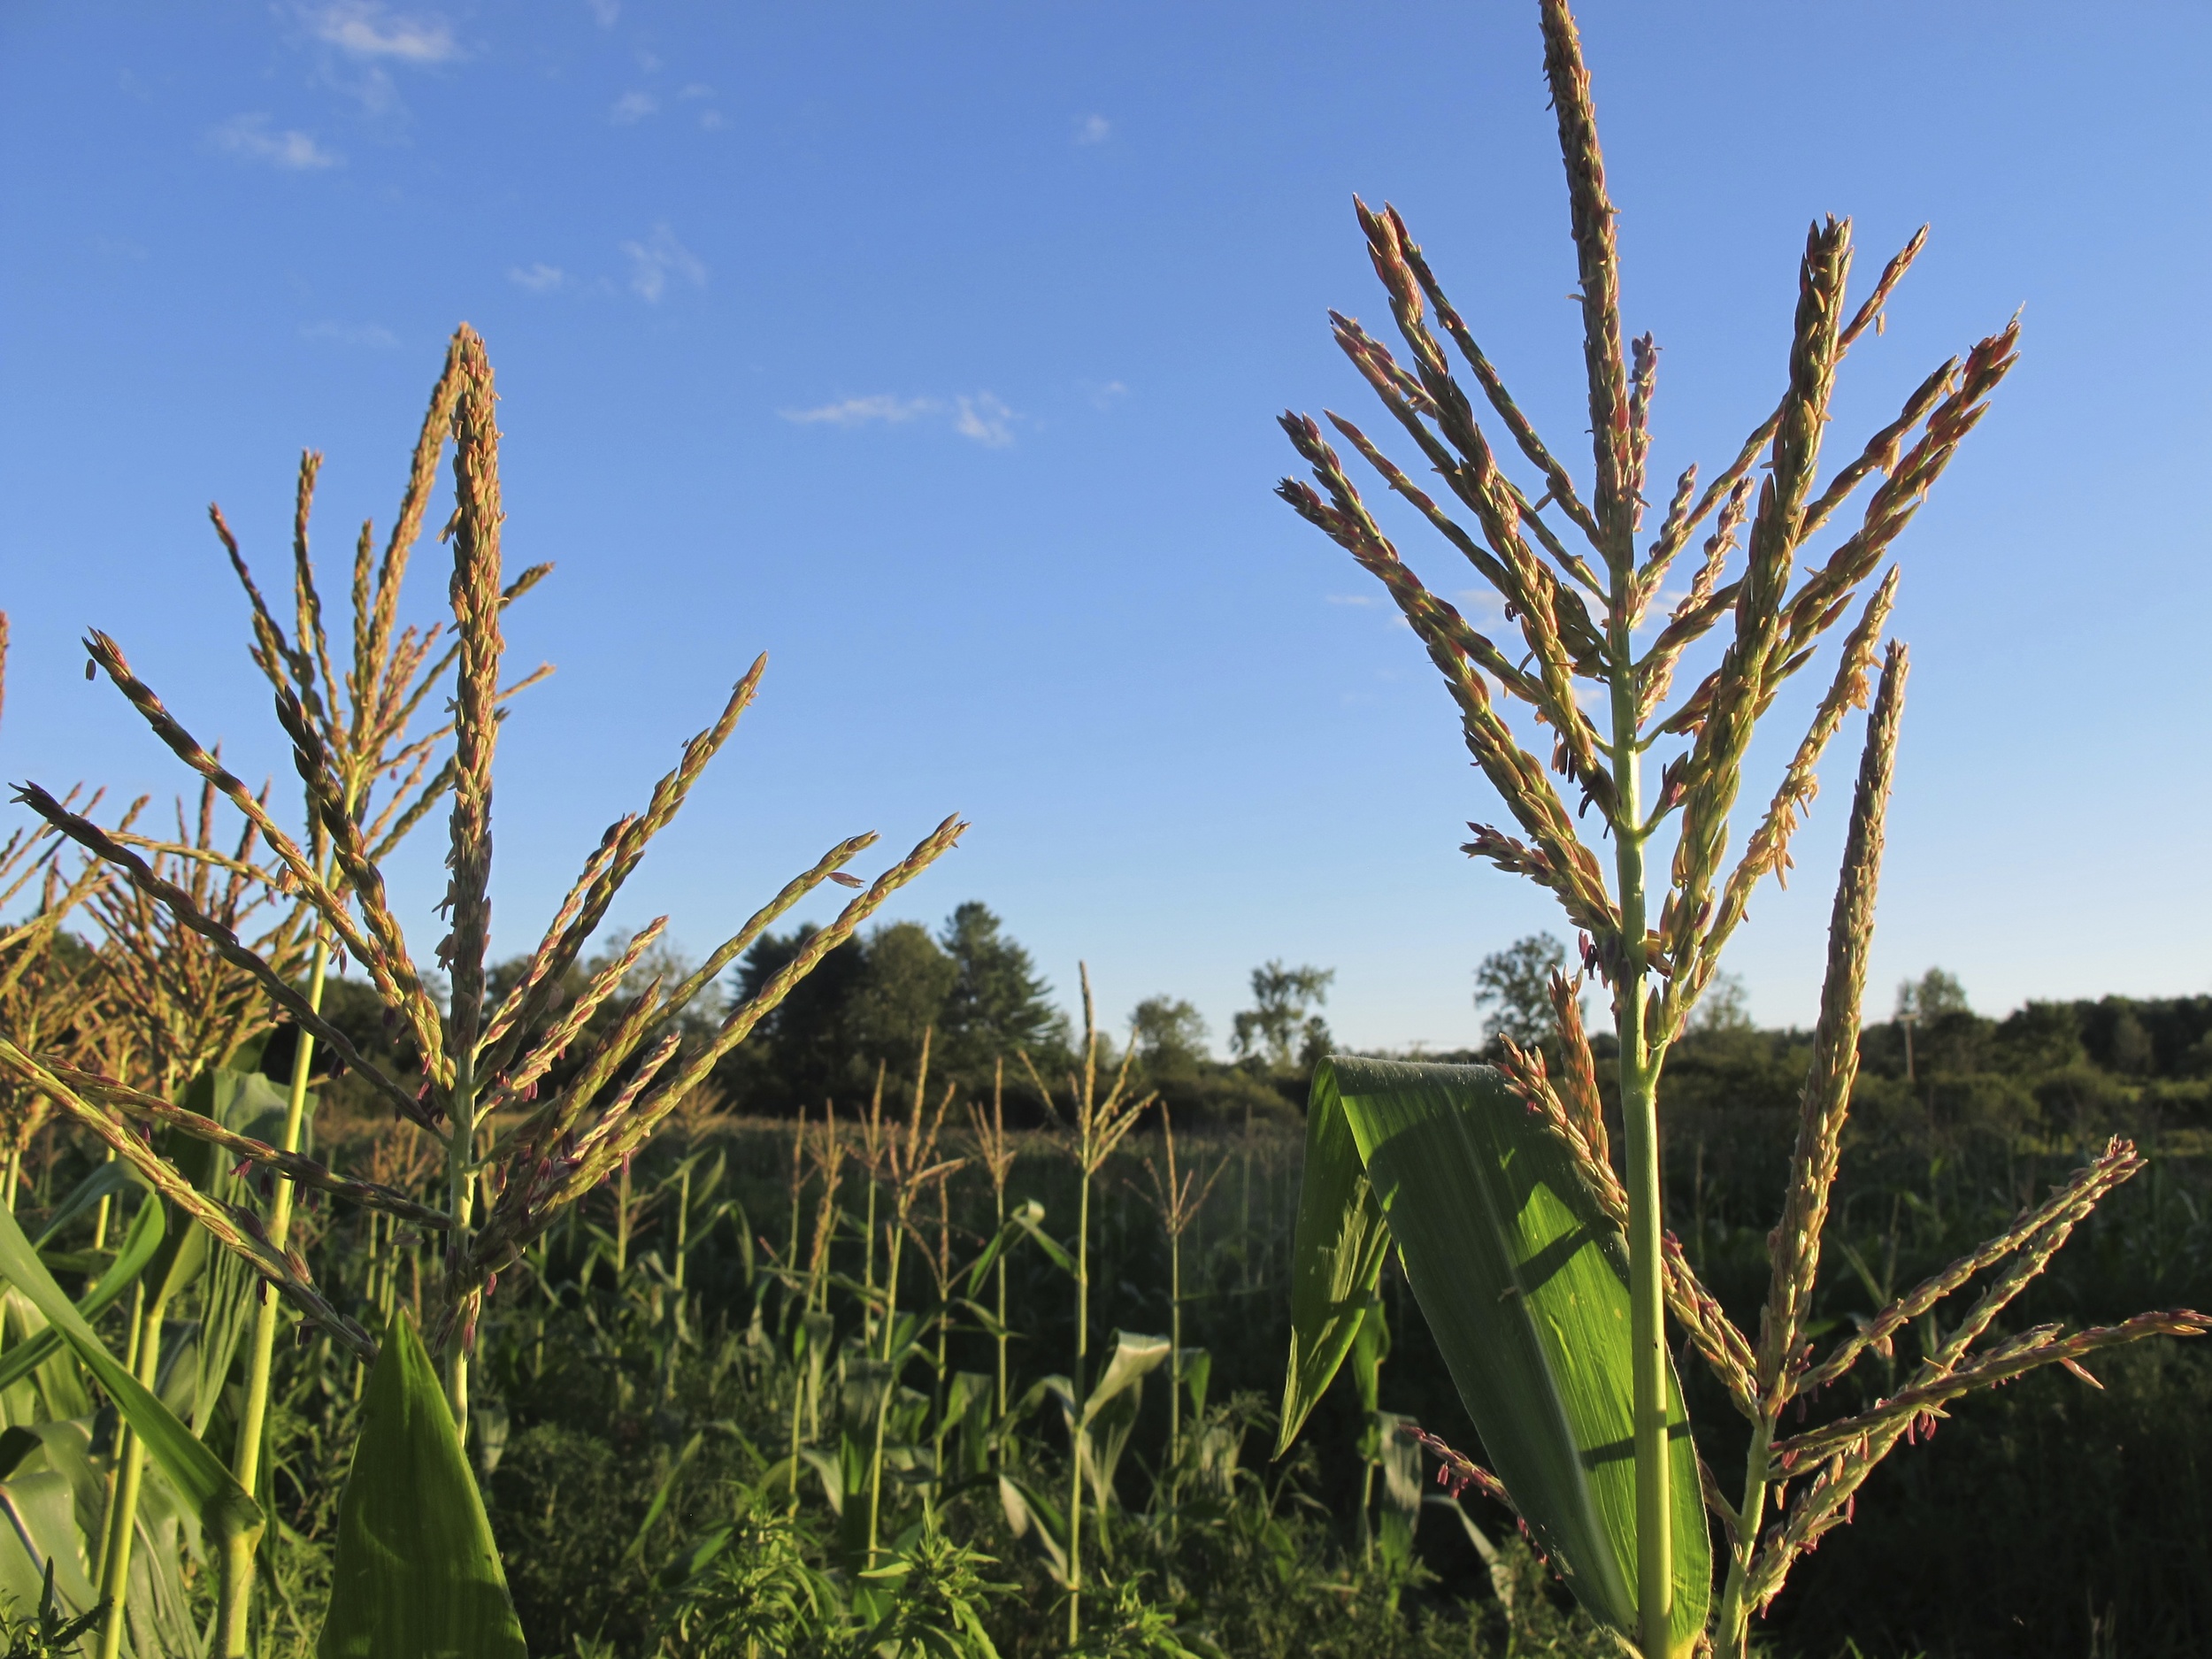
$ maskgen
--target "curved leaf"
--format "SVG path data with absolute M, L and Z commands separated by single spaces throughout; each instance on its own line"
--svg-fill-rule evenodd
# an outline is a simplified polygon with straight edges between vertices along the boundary
M 88 1324 L 132 1286 L 162 1247 L 165 1236 L 165 1206 L 150 1198 L 140 1205 L 116 1257 L 89 1293 L 76 1304 L 77 1311 Z M 4 1390 L 37 1368 L 62 1347 L 62 1336 L 50 1325 L 9 1348 L 0 1358 L 0 1390 Z
M 108 1352 L 88 1324 L 48 1272 L 12 1214 L 0 1209 L 0 1273 L 29 1300 L 102 1386 L 155 1461 L 213 1537 L 257 1536 L 264 1524 L 263 1512 L 219 1459 L 148 1389 Z
M 1350 1349 L 1375 1292 L 1390 1238 L 1367 1174 L 1365 1162 L 1335 1088 L 1324 1089 L 1317 1072 L 1309 1109 L 1304 1171 L 1293 1256 L 1293 1327 L 1276 1455 L 1286 1451 Z
M 1636 1535 L 1626 1252 L 1564 1156 L 1492 1068 L 1338 1059 L 1325 1062 L 1315 1075 L 1310 1150 L 1319 1144 L 1323 1161 L 1308 1164 L 1294 1292 L 1294 1368 L 1284 1415 L 1309 1410 L 1357 1333 L 1352 1308 L 1375 1281 L 1356 1278 L 1380 1252 L 1363 1235 L 1369 1207 L 1380 1215 L 1491 1462 L 1537 1538 L 1589 1612 L 1624 1634 L 1634 1633 Z M 1672 1624 L 1676 1652 L 1686 1653 L 1701 1632 L 1710 1595 L 1710 1555 L 1699 1479 L 1678 1384 L 1669 1373 L 1675 1574 Z M 1342 1145 L 1348 1136 L 1363 1174 L 1356 1182 Z
M 329 1609 L 317 1649 L 319 1659 L 525 1659 L 526 1649 L 480 1493 L 463 1453 L 436 1371 L 410 1318 L 396 1308 L 367 1386 L 359 1437 L 342 1496 Z
M 111 1196 L 138 1183 L 134 1167 L 117 1157 L 101 1164 L 62 1201 L 50 1216 L 44 1229 L 33 1242 L 43 1251 L 76 1217 L 93 1208 L 102 1198 Z

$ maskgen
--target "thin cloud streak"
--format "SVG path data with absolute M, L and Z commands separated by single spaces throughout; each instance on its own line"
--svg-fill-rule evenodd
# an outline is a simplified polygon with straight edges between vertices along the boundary
M 1014 442 L 1013 426 L 1021 418 L 993 393 L 983 391 L 947 399 L 933 396 L 902 398 L 891 394 L 876 394 L 846 398 L 811 408 L 779 411 L 781 419 L 799 425 L 827 425 L 845 430 L 876 425 L 904 425 L 917 420 L 945 419 L 954 432 L 988 449 L 1008 448 Z
M 1001 400 L 988 392 L 980 392 L 972 396 L 958 396 L 954 427 L 956 432 L 988 448 L 1004 448 L 1014 442 L 1010 423 L 1014 418 L 1012 411 Z
M 625 242 L 620 250 L 632 259 L 631 289 L 649 304 L 657 303 L 665 296 L 672 276 L 698 288 L 705 286 L 708 275 L 706 265 L 678 240 L 668 225 L 657 225 L 646 242 Z
M 296 129 L 272 130 L 267 114 L 251 113 L 234 116 L 211 131 L 207 140 L 216 150 L 241 159 L 265 164 L 289 171 L 315 171 L 340 165 L 343 157 L 324 148 L 309 134 Z
M 810 409 L 780 411 L 781 418 L 795 424 L 826 424 L 847 429 L 876 423 L 902 424 L 921 417 L 941 412 L 945 405 L 938 399 L 925 397 L 902 400 L 887 393 L 846 399 Z
M 394 14 L 376 0 L 342 0 L 310 11 L 308 14 L 317 37 L 358 58 L 389 59 L 419 65 L 443 63 L 460 57 L 460 49 L 449 25 L 441 18 Z

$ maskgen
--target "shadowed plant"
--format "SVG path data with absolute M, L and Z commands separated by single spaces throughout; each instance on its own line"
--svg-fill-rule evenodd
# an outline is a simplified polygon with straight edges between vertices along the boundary
M 1446 680 L 1468 748 L 1515 821 L 1511 832 L 1478 823 L 1465 851 L 1552 892 L 1580 932 L 1584 964 L 1610 990 L 1625 1168 L 1616 1172 L 1573 987 L 1555 992 L 1566 1060 L 1555 1084 L 1537 1054 L 1507 1047 L 1507 1071 L 1333 1061 L 1317 1075 L 1299 1242 L 1286 1443 L 1356 1339 L 1387 1241 L 1394 1242 L 1506 1488 L 1586 1607 L 1650 1659 L 1686 1653 L 1709 1637 L 1708 1508 L 1728 1546 L 1725 1583 L 1709 1632 L 1724 1654 L 1740 1655 L 1748 1621 L 1801 1553 L 1848 1514 L 1851 1494 L 1880 1457 L 1948 1400 L 2046 1364 L 2157 1332 L 2194 1333 L 2207 1322 L 2189 1310 L 2062 1338 L 2054 1328 L 1977 1346 L 2000 1312 L 2101 1195 L 2142 1166 L 2116 1143 L 2000 1238 L 1816 1362 L 1807 1341 L 1809 1298 L 1855 1070 L 1860 1006 L 1905 669 L 1901 646 L 1879 644 L 1897 588 L 1891 549 L 2016 361 L 2017 321 L 1932 371 L 1842 466 L 1821 476 L 1834 378 L 1846 354 L 1881 317 L 1925 234 L 1915 236 L 1855 308 L 1847 304 L 1849 222 L 1829 219 L 1809 232 L 1801 268 L 1785 392 L 1717 477 L 1686 468 L 1645 536 L 1657 345 L 1624 335 L 1619 256 L 1592 96 L 1574 20 L 1563 0 L 1541 0 L 1544 62 L 1567 175 L 1593 440 L 1586 489 L 1543 440 L 1448 299 L 1395 209 L 1356 206 L 1405 355 L 1332 312 L 1339 346 L 1441 480 L 1446 499 L 1426 492 L 1352 420 L 1326 418 L 1409 509 L 1471 565 L 1519 637 L 1505 643 L 1481 632 L 1413 573 L 1348 474 L 1321 423 L 1289 413 L 1281 421 L 1313 480 L 1285 480 L 1279 494 L 1385 586 Z M 1700 1284 L 1663 1226 L 1658 1147 L 1659 1081 L 1723 951 L 1767 874 L 1783 879 L 1820 759 L 1852 710 L 1873 703 L 1770 1288 L 1756 1339 L 1737 1330 Z M 1783 1440 L 1779 1417 L 1977 1275 L 1992 1271 L 1980 1297 L 1927 1355 L 1918 1373 L 1871 1412 Z M 1669 1310 L 1753 1429 L 1741 1500 L 1723 1497 L 1693 1449 L 1663 1314 Z M 1740 855 L 1729 856 L 1753 731 L 1832 630 L 1842 641 L 1827 688 Z M 1685 652 L 1717 634 L 1718 661 L 1670 702 Z M 1660 616 L 1678 560 L 1709 523 L 1687 581 Z M 1548 735 L 1548 755 L 1524 747 L 1513 703 Z M 1818 552 L 1815 539 L 1864 493 L 1855 521 Z M 1534 480 L 1525 488 L 1505 471 L 1502 451 L 1517 451 Z
M 1136 1046 L 1128 1046 L 1108 1087 L 1101 1092 L 1099 1035 L 1087 963 L 1079 965 L 1084 1022 L 1079 1071 L 1068 1076 L 1067 1150 L 1077 1165 L 1079 1179 L 1078 1224 L 1073 1256 L 1075 1339 L 1066 1409 L 1070 1428 L 1070 1492 L 1067 1517 L 1066 1566 L 1068 1597 L 1067 1640 L 1071 1647 L 1079 1640 L 1082 1586 L 1081 1542 L 1085 1477 L 1084 1438 L 1092 1405 L 1088 1378 L 1090 1291 L 1089 1244 L 1092 1191 L 1096 1176 L 1153 1102 L 1153 1094 L 1133 1094 L 1129 1085 Z M 1025 1050 L 1020 1057 L 1038 1094 L 1049 1104 L 1055 1097 Z
M 1162 1104 L 1162 1155 L 1146 1159 L 1145 1171 L 1152 1191 L 1153 1207 L 1169 1242 L 1170 1379 L 1167 1467 L 1171 1482 L 1179 1481 L 1181 1453 L 1181 1394 L 1184 1380 L 1182 1250 L 1184 1238 L 1196 1222 L 1227 1164 L 1219 1162 L 1202 1180 L 1195 1170 L 1179 1169 L 1171 1115 Z
M 0 1037 L 0 1070 L 58 1104 L 188 1220 L 250 1263 L 307 1324 L 365 1362 L 376 1358 L 380 1340 L 326 1297 L 283 1232 L 291 1183 L 304 1182 L 441 1233 L 442 1270 L 425 1312 L 450 1424 L 466 1432 L 472 1352 L 485 1297 L 563 1212 L 619 1169 L 811 968 L 956 841 L 964 826 L 951 818 L 871 882 L 754 994 L 695 1035 L 681 1018 L 765 930 L 808 895 L 874 843 L 873 833 L 843 840 L 789 883 L 694 971 L 660 972 L 640 990 L 625 982 L 664 923 L 657 919 L 595 972 L 557 1020 L 546 1018 L 653 837 L 672 820 L 754 697 L 766 662 L 758 659 L 640 809 L 610 826 L 508 994 L 494 1000 L 488 983 L 493 763 L 504 700 L 501 612 L 543 569 L 505 580 L 493 373 L 480 338 L 459 329 L 422 433 L 399 523 L 380 567 L 365 529 L 354 561 L 354 668 L 342 680 L 332 663 L 307 554 L 306 524 L 319 457 L 302 465 L 294 541 L 296 620 L 289 634 L 263 600 L 219 514 L 215 518 L 250 601 L 256 650 L 309 803 L 309 833 L 296 838 L 133 672 L 118 642 L 96 631 L 86 641 L 95 672 L 105 673 L 167 747 L 244 820 L 264 856 L 252 878 L 299 902 L 318 941 L 306 991 L 290 967 L 243 940 L 202 894 L 34 782 L 17 797 L 257 983 L 263 998 L 438 1148 L 445 1170 L 443 1203 L 428 1207 L 383 1188 L 336 1178 L 297 1151 L 307 1061 L 296 1061 L 286 1147 L 259 1142 L 71 1057 Z M 393 909 L 382 863 L 403 832 L 449 795 L 449 931 L 434 953 L 450 990 L 442 1002 Z M 396 632 L 398 583 L 449 436 L 453 449 L 451 620 L 427 633 Z M 156 1120 L 278 1176 L 279 1205 L 266 1217 L 212 1201 L 135 1132 Z M 415 1062 L 410 1073 L 380 1066 L 319 1010 L 319 986 L 337 960 L 360 967 Z M 451 664 L 450 726 L 419 739 L 404 736 L 410 717 Z M 573 1045 L 584 1049 L 567 1081 L 541 1094 L 539 1085 Z M 223 1631 L 242 1631 L 242 1580 L 227 1594 Z M 587 1023 L 620 991 L 620 1016 L 587 1041 Z M 365 1596 L 348 1617 L 374 1619 L 382 1602 Z M 328 1642 L 372 1640 L 358 1629 Z

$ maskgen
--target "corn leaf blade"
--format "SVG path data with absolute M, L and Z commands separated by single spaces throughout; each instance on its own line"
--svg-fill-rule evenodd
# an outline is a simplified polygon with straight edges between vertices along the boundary
M 1490 1068 L 1338 1059 L 1317 1071 L 1309 1142 L 1326 1139 L 1333 1161 L 1318 1171 L 1312 1233 L 1344 1255 L 1363 1201 L 1379 1211 L 1491 1462 L 1538 1539 L 1588 1611 L 1626 1636 L 1635 1632 L 1635 1525 L 1627 1265 L 1624 1248 L 1555 1142 Z M 1699 1478 L 1678 1383 L 1669 1371 L 1674 1548 L 1673 1643 L 1686 1654 L 1701 1633 L 1709 1602 L 1711 1563 Z M 1333 1328 L 1341 1305 L 1310 1293 L 1294 1304 L 1294 1331 L 1306 1333 L 1314 1371 L 1333 1346 L 1339 1363 L 1357 1327 Z M 1346 1281 L 1345 1263 L 1307 1261 L 1308 1213 L 1302 1202 L 1295 1294 Z M 1340 1118 L 1355 1145 L 1370 1192 L 1363 1202 L 1351 1187 L 1331 1123 Z
M 525 1659 L 525 1644 L 478 1487 L 464 1456 L 435 1369 L 411 1321 L 396 1309 L 367 1386 L 360 1434 L 341 1502 L 338 1542 L 328 1614 L 317 1648 L 319 1659 Z
M 1351 1348 L 1373 1296 L 1391 1238 L 1340 1097 L 1334 1087 L 1325 1089 L 1317 1073 L 1309 1111 L 1302 1186 L 1294 1246 L 1291 1343 L 1276 1455 L 1287 1450 Z
M 165 1237 L 165 1206 L 150 1199 L 140 1206 L 114 1262 L 77 1306 L 80 1316 L 88 1323 L 128 1290 L 160 1249 Z M 0 1357 L 0 1390 L 4 1390 L 29 1374 L 62 1348 L 62 1334 L 50 1326 L 9 1348 Z
M 102 1386 L 156 1462 L 213 1537 L 257 1536 L 265 1522 L 261 1508 L 207 1447 L 111 1355 L 39 1259 L 38 1254 L 12 1214 L 0 1208 L 0 1273 L 29 1300 Z

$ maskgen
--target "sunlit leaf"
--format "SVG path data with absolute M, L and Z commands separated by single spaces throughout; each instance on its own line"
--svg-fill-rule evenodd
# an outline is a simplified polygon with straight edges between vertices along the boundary
M 1308 1117 L 1306 1153 L 1293 1259 L 1293 1327 L 1276 1455 L 1290 1446 L 1355 1341 L 1379 1277 L 1390 1237 L 1348 1120 L 1333 1087 L 1325 1091 L 1317 1074 Z
M 409 1317 L 396 1309 L 368 1382 L 354 1459 L 341 1501 L 329 1609 L 318 1647 L 319 1659 L 524 1659 L 526 1648 L 478 1487 L 462 1450 L 436 1371 Z
M 0 1273 L 29 1300 L 105 1391 L 155 1461 L 213 1537 L 257 1536 L 264 1523 L 263 1512 L 218 1457 L 109 1353 L 83 1317 L 46 1271 L 12 1214 L 0 1209 Z
M 1491 1068 L 1332 1059 L 1316 1073 L 1294 1292 L 1293 1368 L 1286 1395 L 1286 1433 L 1294 1431 L 1349 1348 L 1381 1254 L 1370 1217 L 1381 1217 L 1490 1460 L 1543 1548 L 1590 1612 L 1624 1635 L 1636 1630 L 1636 1540 L 1626 1249 L 1555 1141 Z M 1686 1653 L 1702 1629 L 1710 1594 L 1710 1553 L 1696 1464 L 1678 1386 L 1669 1371 L 1676 1651 Z
M 128 1290 L 162 1248 L 165 1234 L 164 1205 L 150 1200 L 140 1205 L 114 1261 L 88 1294 L 75 1305 L 80 1315 L 88 1324 Z M 8 1348 L 0 1357 L 0 1391 L 13 1385 L 61 1349 L 63 1338 L 50 1325 L 48 1328 Z

